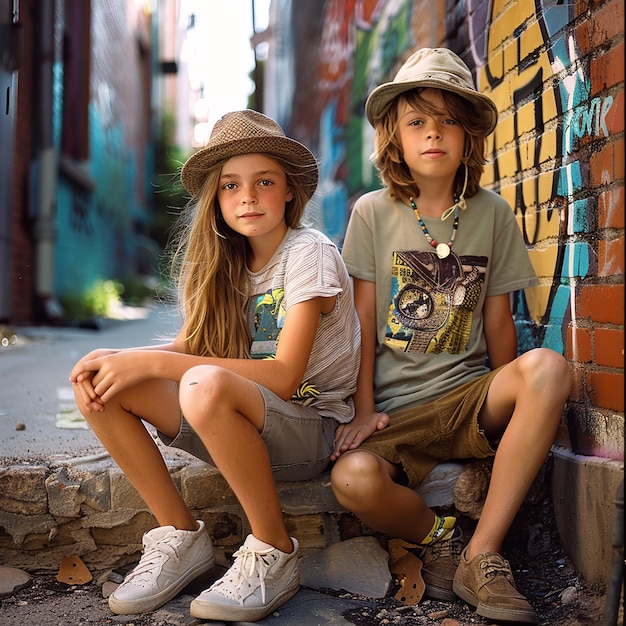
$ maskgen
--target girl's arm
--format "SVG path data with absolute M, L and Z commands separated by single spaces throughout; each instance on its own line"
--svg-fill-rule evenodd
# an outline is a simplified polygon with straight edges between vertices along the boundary
M 321 313 L 328 313 L 334 307 L 335 297 L 317 297 L 291 306 L 287 311 L 277 347 L 276 358 L 259 360 L 204 357 L 183 353 L 184 342 L 180 336 L 174 343 L 158 349 L 135 349 L 120 351 L 91 359 L 82 359 L 72 372 L 71 381 L 79 383 L 90 377 L 94 395 L 93 400 L 102 405 L 125 388 L 144 380 L 157 378 L 179 381 L 187 370 L 197 365 L 216 365 L 232 371 L 269 389 L 285 400 L 291 398 L 302 381 L 314 342 Z
M 376 413 L 374 398 L 374 371 L 377 337 L 376 312 L 376 284 L 372 282 L 353 278 L 355 304 L 361 327 L 361 359 L 356 391 L 353 397 L 355 408 L 355 416 L 350 423 L 339 426 L 336 431 L 335 447 L 331 456 L 331 460 L 335 460 L 345 451 L 356 448 L 376 430 L 381 430 L 389 424 L 389 418 L 385 413 Z
M 487 297 L 483 308 L 484 324 L 484 331 L 491 370 L 514 360 L 517 355 L 517 340 L 515 324 L 511 313 L 510 294 L 502 294 L 502 295 Z

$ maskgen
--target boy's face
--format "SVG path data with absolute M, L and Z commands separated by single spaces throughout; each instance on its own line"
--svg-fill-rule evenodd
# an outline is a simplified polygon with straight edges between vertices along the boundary
M 398 105 L 398 125 L 404 160 L 411 172 L 414 179 L 420 188 L 430 181 L 436 180 L 451 190 L 455 175 L 463 157 L 465 141 L 465 130 L 448 112 L 439 89 L 428 89 L 421 91 L 420 96 L 439 112 L 437 113 L 428 113 L 412 106 L 403 98 Z

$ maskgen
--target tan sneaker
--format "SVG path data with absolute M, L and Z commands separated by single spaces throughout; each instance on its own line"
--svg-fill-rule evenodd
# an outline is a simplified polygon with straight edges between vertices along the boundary
M 421 573 L 425 584 L 425 595 L 435 599 L 447 601 L 455 601 L 456 597 L 453 590 L 453 579 L 463 550 L 466 544 L 461 529 L 456 526 L 450 539 L 437 540 L 425 545 L 413 544 L 404 547 L 411 552 L 421 560 L 423 565 Z
M 470 561 L 466 560 L 464 550 L 458 567 L 454 576 L 453 589 L 458 596 L 476 608 L 476 613 L 484 617 L 495 620 L 520 622 L 534 624 L 538 621 L 536 613 L 525 597 L 517 591 L 509 563 L 500 554 L 493 552 L 478 555 Z

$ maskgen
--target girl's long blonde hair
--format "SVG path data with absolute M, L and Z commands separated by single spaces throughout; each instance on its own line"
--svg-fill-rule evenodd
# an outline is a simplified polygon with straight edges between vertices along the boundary
M 217 196 L 222 167 L 226 161 L 221 161 L 209 170 L 201 189 L 190 201 L 180 216 L 172 243 L 172 259 L 171 272 L 177 288 L 179 309 L 183 318 L 183 334 L 187 343 L 187 352 L 194 355 L 230 358 L 248 358 L 251 340 L 246 307 L 250 296 L 250 287 L 246 267 L 247 239 L 228 227 L 222 216 Z M 286 174 L 288 187 L 293 191 L 293 199 L 286 203 L 285 219 L 288 226 L 294 228 L 299 225 L 309 198 L 299 181 L 303 167 L 271 154 L 266 154 L 278 162 Z
M 404 159 L 398 129 L 398 111 L 401 104 L 405 103 L 430 115 L 439 115 L 443 113 L 420 95 L 423 89 L 419 88 L 402 93 L 394 100 L 375 127 L 373 160 L 383 184 L 388 187 L 392 196 L 402 201 L 411 197 L 418 198 L 419 190 Z M 486 158 L 485 154 L 486 138 L 489 133 L 489 128 L 474 111 L 472 103 L 456 93 L 445 90 L 439 90 L 450 115 L 461 125 L 465 132 L 464 158 L 456 174 L 453 187 L 453 195 L 458 198 L 462 192 L 466 165 L 468 169 L 468 181 L 464 196 L 469 199 L 478 192 Z

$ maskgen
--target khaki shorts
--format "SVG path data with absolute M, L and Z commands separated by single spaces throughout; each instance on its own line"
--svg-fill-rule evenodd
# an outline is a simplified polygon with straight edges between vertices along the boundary
M 381 431 L 377 431 L 361 444 L 360 448 L 373 452 L 392 463 L 401 465 L 406 475 L 406 485 L 415 488 L 439 462 L 455 459 L 492 457 L 495 453 L 495 445 L 486 438 L 478 423 L 478 415 L 486 397 L 489 388 L 498 370 L 494 370 L 461 386 L 431 403 L 416 406 L 391 414 L 389 426 Z
M 281 481 L 295 481 L 309 479 L 319 474 L 327 468 L 333 447 L 334 433 L 338 424 L 336 420 L 328 417 L 322 417 L 314 410 L 282 399 L 264 387 L 257 385 L 264 399 L 265 405 L 265 420 L 261 436 L 267 447 L 274 478 Z M 181 416 L 181 425 L 178 435 L 173 439 L 158 430 L 158 436 L 166 445 L 184 450 L 211 465 L 216 466 L 201 440 L 183 416 Z M 241 454 L 247 454 L 244 449 Z

